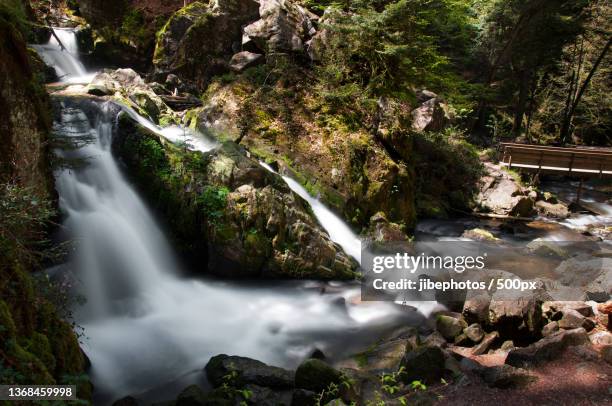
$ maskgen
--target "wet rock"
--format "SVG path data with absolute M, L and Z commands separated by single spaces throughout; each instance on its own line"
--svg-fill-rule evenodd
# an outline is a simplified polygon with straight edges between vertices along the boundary
M 499 338 L 499 332 L 495 331 L 485 335 L 481 342 L 472 349 L 472 355 L 481 355 L 487 352 L 493 344 L 495 340 Z
M 485 333 L 480 325 L 476 323 L 473 323 L 463 330 L 464 334 L 474 343 L 476 343 L 480 342 L 483 338 Z
M 559 258 L 567 258 L 569 254 L 558 242 L 537 238 L 532 241 L 526 245 L 527 250 L 532 253 L 538 255 L 549 257 L 553 256 Z
M 461 237 L 470 239 L 476 241 L 498 241 L 499 239 L 495 237 L 492 233 L 486 230 L 479 228 L 473 228 L 475 229 L 468 230 L 463 233 Z
M 513 349 L 508 354 L 505 363 L 517 367 L 522 367 L 527 365 L 540 363 L 555 358 L 569 346 L 574 346 L 588 343 L 588 337 L 583 327 L 571 330 L 561 330 L 534 343 L 526 347 Z
M 424 339 L 423 344 L 423 345 L 428 346 L 434 346 L 442 348 L 446 347 L 447 343 L 446 339 L 437 331 L 435 331 L 432 333 Z
M 277 367 L 267 365 L 260 361 L 244 357 L 232 356 L 221 354 L 211 358 L 205 368 L 206 374 L 212 385 L 217 386 L 221 386 L 224 382 L 224 377 L 234 372 L 236 373 L 234 380 L 236 385 L 241 386 L 247 384 L 251 384 L 273 388 L 293 388 L 294 372 Z
M 422 346 L 414 350 L 406 353 L 401 362 L 401 366 L 405 368 L 399 378 L 404 382 L 409 383 L 415 380 L 420 380 L 429 383 L 438 382 L 443 374 L 445 366 L 445 360 L 443 352 L 439 347 L 427 346 Z
M 295 373 L 295 387 L 319 393 L 329 388 L 330 384 L 339 384 L 342 380 L 342 373 L 335 369 L 325 362 L 317 359 L 308 359 L 301 364 L 297 369 Z
M 462 333 L 463 329 L 467 327 L 467 323 L 460 317 L 455 317 L 444 315 L 438 315 L 436 318 L 436 330 L 440 332 L 444 338 L 448 341 L 453 341 L 456 337 Z
M 178 396 L 175 403 L 176 406 L 201 406 L 205 405 L 206 395 L 198 385 L 190 385 L 181 392 Z
M 560 203 L 554 204 L 544 201 L 537 201 L 535 204 L 535 208 L 540 215 L 553 218 L 560 219 L 564 219 L 570 216 L 569 208 L 565 205 Z
M 563 317 L 558 322 L 559 328 L 564 329 L 574 329 L 582 327 L 587 331 L 589 331 L 594 328 L 595 324 L 593 321 L 585 317 L 577 311 L 572 309 L 565 309 L 563 312 Z
M 452 119 L 447 105 L 439 100 L 438 98 L 432 98 L 422 103 L 421 106 L 412 111 L 412 129 L 417 132 L 430 131 L 439 131 L 443 129 L 451 123 Z
M 542 331 L 542 335 L 545 337 L 550 335 L 558 331 L 559 331 L 559 325 L 557 321 L 551 321 L 543 327 Z
M 483 369 L 481 375 L 484 381 L 490 386 L 500 388 L 520 387 L 526 385 L 534 379 L 528 372 L 522 369 L 513 367 L 509 365 L 501 365 L 490 367 Z
M 229 62 L 229 66 L 232 71 L 237 72 L 241 72 L 250 67 L 255 66 L 259 64 L 264 62 L 263 55 L 247 51 L 242 51 L 233 55 Z

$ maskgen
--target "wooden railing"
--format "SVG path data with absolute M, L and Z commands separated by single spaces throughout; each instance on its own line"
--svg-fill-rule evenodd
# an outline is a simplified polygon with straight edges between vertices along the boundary
M 550 173 L 565 174 L 582 178 L 593 177 L 612 177 L 612 148 L 574 148 L 552 147 L 535 145 L 511 143 L 500 143 L 503 154 L 499 164 L 507 167 L 535 173 Z

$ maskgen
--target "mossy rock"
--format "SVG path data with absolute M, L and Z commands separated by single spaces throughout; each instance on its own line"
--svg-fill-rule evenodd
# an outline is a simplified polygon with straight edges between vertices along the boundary
M 305 361 L 297 368 L 295 376 L 295 384 L 297 388 L 309 390 L 318 393 L 329 389 L 332 384 L 338 385 L 342 382 L 343 374 L 339 371 L 335 369 L 325 362 L 318 359 L 309 359 Z

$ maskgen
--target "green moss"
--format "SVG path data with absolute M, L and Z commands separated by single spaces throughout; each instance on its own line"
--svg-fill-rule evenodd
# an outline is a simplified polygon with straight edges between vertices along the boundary
M 229 193 L 229 189 L 224 186 L 220 187 L 214 186 L 205 186 L 202 192 L 197 199 L 198 204 L 206 215 L 210 222 L 215 223 L 219 221 L 222 217 L 227 204 L 227 197 Z

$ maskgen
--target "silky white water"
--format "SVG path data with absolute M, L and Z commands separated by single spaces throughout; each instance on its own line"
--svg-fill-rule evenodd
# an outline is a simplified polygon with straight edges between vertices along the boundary
M 288 176 L 284 175 L 282 177 L 292 191 L 293 191 L 309 203 L 315 216 L 324 229 L 327 231 L 331 239 L 343 248 L 346 253 L 354 258 L 361 264 L 361 241 L 348 225 L 320 201 L 309 194 L 306 189 L 293 179 Z M 267 163 L 260 162 L 261 166 L 271 172 L 276 173 Z
M 374 340 L 379 333 L 399 324 L 408 314 L 389 303 L 351 304 L 348 299 L 360 296 L 358 285 L 337 285 L 329 294 L 321 294 L 321 286 L 307 282 L 245 284 L 192 280 L 181 277 L 170 247 L 144 204 L 125 179 L 110 151 L 114 118 L 119 110 L 110 103 L 89 102 L 88 110 L 99 108 L 97 114 L 87 116 L 82 109 L 66 100 L 55 126 L 55 135 L 79 141 L 90 137 L 90 142 L 75 150 L 57 151 L 62 158 L 85 160 L 79 165 L 57 171 L 56 180 L 66 232 L 78 245 L 70 267 L 78 284 L 77 289 L 86 299 L 86 304 L 76 309 L 78 323 L 85 329 L 84 348 L 92 363 L 92 378 L 101 403 L 129 394 L 136 394 L 165 383 L 189 372 L 202 369 L 210 357 L 220 353 L 236 354 L 256 358 L 272 364 L 293 367 L 316 347 L 333 355 L 342 354 Z
M 60 81 L 74 83 L 88 83 L 92 79 L 94 75 L 87 72 L 79 57 L 77 40 L 74 30 L 68 29 L 52 28 L 55 36 L 51 36 L 47 44 L 41 45 L 31 45 L 38 53 L 46 64 L 54 68 Z M 56 36 L 61 41 L 61 44 L 57 41 Z

